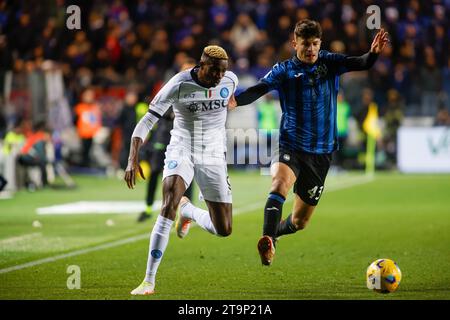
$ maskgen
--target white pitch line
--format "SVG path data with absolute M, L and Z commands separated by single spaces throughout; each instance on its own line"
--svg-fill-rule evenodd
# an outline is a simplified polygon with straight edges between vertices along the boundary
M 327 187 L 324 191 L 325 192 L 330 192 L 344 189 L 348 188 L 367 183 L 371 182 L 375 179 L 374 176 L 357 176 L 359 177 L 351 178 L 351 180 L 347 180 L 339 181 L 328 186 Z
M 37 260 L 33 261 L 23 264 L 2 269 L 0 269 L 0 274 L 23 269 L 39 265 L 50 262 L 52 262 L 63 259 L 92 252 L 110 248 L 120 246 L 129 243 L 135 242 L 144 239 L 149 238 L 149 234 L 140 234 L 142 235 L 135 236 L 128 238 L 100 245 L 90 248 L 78 250 L 64 254 Z
M 0 247 L 11 244 L 17 242 L 23 241 L 25 240 L 29 240 L 33 238 L 38 237 L 42 235 L 42 233 L 38 232 L 34 233 L 25 234 L 20 236 L 18 236 L 12 237 L 0 240 Z
M 2 274 L 27 268 L 33 267 L 39 265 L 71 257 L 115 247 L 149 238 L 149 233 L 139 235 L 107 243 L 89 248 L 78 250 L 71 252 L 33 261 L 19 265 L 8 267 L 0 270 L 0 274 Z M 371 182 L 375 179 L 372 177 L 358 177 L 358 178 L 343 182 L 334 184 L 328 187 L 328 192 L 336 191 Z M 261 202 L 257 202 L 238 208 L 233 211 L 233 216 L 252 211 L 261 207 Z
M 37 208 L 36 211 L 38 215 L 59 215 L 82 214 L 135 214 L 145 210 L 146 206 L 144 201 L 79 201 L 77 202 L 55 205 L 48 207 Z

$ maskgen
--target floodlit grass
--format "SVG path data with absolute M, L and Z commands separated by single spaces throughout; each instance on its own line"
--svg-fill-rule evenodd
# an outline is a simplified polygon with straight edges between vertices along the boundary
M 352 186 L 354 181 L 361 181 L 361 175 L 329 176 L 322 198 L 309 226 L 303 231 L 280 239 L 273 265 L 269 267 L 261 266 L 256 246 L 262 230 L 263 210 L 270 184 L 270 177 L 260 176 L 258 172 L 231 172 L 234 207 L 240 213 L 233 218 L 233 234 L 226 238 L 215 237 L 198 228 L 192 228 L 188 236 L 180 241 L 173 232 L 159 270 L 155 296 L 133 297 L 128 293 L 142 281 L 145 271 L 148 249 L 148 238 L 109 248 L 94 251 L 18 270 L 0 274 L 0 299 L 266 299 L 450 299 L 450 196 L 450 175 L 405 175 L 394 173 L 377 174 L 373 181 Z M 128 190 L 123 182 L 113 178 L 75 177 L 79 187 L 74 190 L 45 190 L 33 193 L 21 191 L 11 200 L 0 200 L 0 269 L 133 237 L 150 233 L 155 218 L 141 225 L 136 222 L 137 215 L 114 214 L 92 215 L 36 215 L 36 208 L 84 200 L 144 200 L 145 184 L 141 182 L 135 190 Z M 369 264 L 379 258 L 391 258 L 397 262 L 403 273 L 403 278 L 398 291 L 387 296 L 368 291 L 365 282 L 365 271 Z M 66 285 L 68 276 L 66 272 L 68 265 L 78 265 L 81 270 L 81 290 L 69 290 Z M 291 195 L 283 208 L 283 218 L 291 211 Z M 42 224 L 42 228 L 33 228 L 31 223 L 38 219 Z M 114 226 L 105 225 L 109 218 L 115 222 Z

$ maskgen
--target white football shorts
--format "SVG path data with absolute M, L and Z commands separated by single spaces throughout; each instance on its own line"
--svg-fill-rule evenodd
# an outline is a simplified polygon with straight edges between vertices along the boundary
M 169 176 L 178 175 L 182 177 L 185 183 L 187 189 L 194 178 L 199 187 L 204 199 L 213 202 L 232 203 L 232 197 L 231 186 L 227 171 L 227 165 L 225 155 L 223 157 L 217 156 L 210 156 L 196 157 L 189 151 L 185 148 L 178 146 L 171 146 L 170 143 L 165 154 L 163 175 L 162 180 Z

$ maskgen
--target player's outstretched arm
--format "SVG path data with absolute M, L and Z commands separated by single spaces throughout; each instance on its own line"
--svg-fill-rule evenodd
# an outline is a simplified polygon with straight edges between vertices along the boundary
M 370 51 L 365 54 L 361 56 L 348 56 L 344 61 L 345 68 L 349 71 L 356 71 L 367 70 L 371 68 L 377 60 L 379 53 L 381 53 L 384 48 L 389 41 L 388 36 L 388 32 L 384 31 L 384 29 L 380 29 L 380 30 L 376 35 L 371 45 Z
M 259 83 L 253 86 L 248 88 L 244 91 L 237 95 L 235 97 L 236 106 L 240 106 L 249 104 L 255 101 L 265 94 L 269 92 L 269 87 L 266 83 L 262 82 L 259 82 Z M 230 100 L 229 104 L 231 102 L 231 98 Z

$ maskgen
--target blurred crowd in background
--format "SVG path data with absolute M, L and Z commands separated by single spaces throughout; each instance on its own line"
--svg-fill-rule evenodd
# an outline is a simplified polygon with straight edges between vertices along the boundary
M 128 150 L 126 146 L 136 121 L 145 113 L 149 101 L 169 78 L 178 72 L 181 65 L 189 58 L 199 59 L 205 45 L 218 44 L 225 48 L 230 56 L 230 68 L 240 79 L 239 91 L 254 84 L 269 71 L 275 63 L 292 57 L 294 52 L 291 44 L 295 22 L 307 18 L 320 21 L 323 30 L 322 49 L 353 55 L 361 55 L 368 51 L 376 30 L 369 30 L 366 25 L 368 5 L 377 4 L 381 9 L 382 27 L 388 30 L 391 42 L 370 71 L 345 74 L 341 79 L 338 114 L 342 147 L 341 153 L 337 158 L 341 167 L 355 168 L 361 165 L 360 154 L 364 152 L 364 139 L 361 127 L 370 104 L 377 104 L 384 135 L 378 140 L 380 167 L 395 168 L 396 131 L 406 118 L 417 118 L 421 125 L 450 125 L 450 4 L 450 0 L 416 0 L 394 1 L 347 0 L 337 1 L 311 0 L 240 0 L 144 1 L 98 0 L 74 1 L 54 0 L 32 1 L 0 1 L 0 137 L 4 142 L 3 158 L 12 145 L 20 145 L 19 154 L 24 152 L 23 145 L 41 129 L 53 146 L 51 154 L 54 162 L 63 161 L 73 166 L 124 169 Z M 280 110 L 276 95 L 269 95 L 256 102 L 253 107 L 246 107 L 229 114 L 229 128 L 260 128 L 269 130 L 277 128 Z M 67 6 L 77 4 L 81 10 L 81 30 L 69 30 L 66 26 Z

